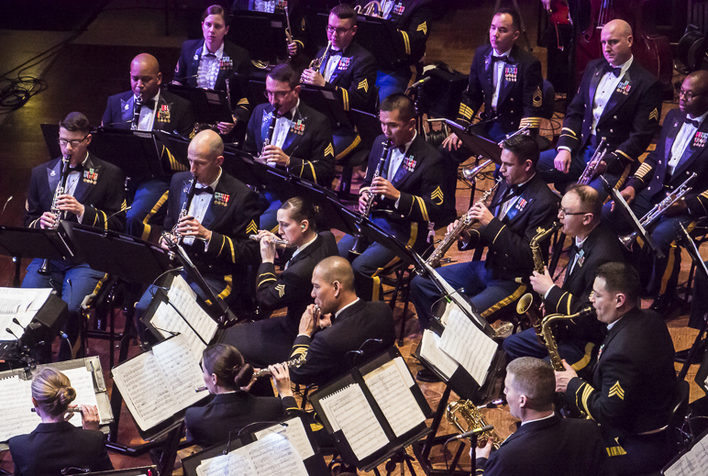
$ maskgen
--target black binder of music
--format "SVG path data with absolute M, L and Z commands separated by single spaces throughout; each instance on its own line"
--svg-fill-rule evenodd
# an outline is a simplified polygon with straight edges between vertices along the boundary
M 120 129 L 105 127 L 95 132 L 89 150 L 100 158 L 119 167 L 125 175 L 139 181 L 146 180 L 151 178 L 164 176 L 166 172 L 161 164 L 162 144 L 158 143 L 155 134 L 151 131 L 135 131 L 127 129 Z
M 227 39 L 249 51 L 251 58 L 270 62 L 276 64 L 280 58 L 287 58 L 287 44 L 285 35 L 286 21 L 284 14 L 250 11 L 237 11 L 233 13 Z
M 253 431 L 245 432 L 241 435 L 234 435 L 231 440 L 222 444 L 216 445 L 187 457 L 182 460 L 182 465 L 185 476 L 197 476 L 197 467 L 204 461 L 216 457 L 226 455 L 236 449 L 241 448 L 257 441 L 256 428 L 254 424 Z M 307 436 L 307 441 L 303 443 L 311 448 L 307 449 L 312 455 L 302 460 L 308 475 L 313 476 L 326 476 L 330 474 L 322 455 L 320 454 L 318 446 L 309 426 L 310 425 L 299 416 L 282 419 L 282 423 L 265 422 L 257 429 L 263 429 L 269 427 L 278 427 L 281 425 L 302 425 Z M 296 419 L 299 423 L 295 422 Z
M 168 84 L 167 90 L 182 97 L 190 102 L 197 122 L 211 124 L 219 122 L 233 122 L 230 106 L 226 92 L 199 88 L 173 84 Z
M 344 460 L 362 470 L 369 471 L 430 432 L 425 420 L 433 414 L 424 396 L 412 376 L 405 362 L 396 349 L 392 348 L 362 365 L 356 367 L 340 378 L 311 395 L 311 402 L 323 424 L 334 440 Z

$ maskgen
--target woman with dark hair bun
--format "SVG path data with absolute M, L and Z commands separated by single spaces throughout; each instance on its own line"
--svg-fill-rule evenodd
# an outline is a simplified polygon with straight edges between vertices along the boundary
M 213 398 L 204 406 L 188 408 L 185 415 L 188 440 L 201 446 L 206 447 L 227 441 L 230 432 L 234 438 L 240 430 L 250 423 L 280 420 L 289 413 L 297 411 L 298 407 L 292 394 L 291 383 L 287 366 L 280 364 L 268 367 L 280 398 L 253 396 L 245 390 L 253 376 L 253 368 L 246 362 L 241 354 L 235 347 L 225 344 L 214 344 L 204 350 L 201 363 L 204 381 Z
M 324 258 L 337 255 L 336 241 L 330 231 L 317 232 L 317 208 L 309 201 L 300 197 L 293 197 L 283 203 L 277 213 L 279 236 L 269 231 L 259 230 L 257 237 L 260 242 L 261 264 L 258 270 L 256 290 L 256 300 L 266 318 L 273 310 L 287 306 L 287 315 L 264 319 L 257 322 L 228 328 L 222 341 L 236 346 L 247 361 L 258 367 L 264 367 L 271 364 L 288 360 L 293 340 L 297 336 L 300 319 L 307 306 L 313 302 L 311 295 L 312 286 L 311 281 L 313 269 Z M 283 272 L 276 274 L 275 260 L 280 246 Z
M 72 467 L 90 471 L 111 470 L 113 467 L 106 450 L 104 434 L 99 431 L 99 419 L 97 407 L 88 405 L 70 406 L 76 397 L 76 392 L 66 375 L 56 369 L 45 367 L 34 376 L 31 386 L 32 402 L 42 422 L 29 434 L 16 436 L 8 440 L 16 475 L 60 475 L 63 469 Z M 83 429 L 76 427 L 67 421 L 76 411 L 81 413 Z

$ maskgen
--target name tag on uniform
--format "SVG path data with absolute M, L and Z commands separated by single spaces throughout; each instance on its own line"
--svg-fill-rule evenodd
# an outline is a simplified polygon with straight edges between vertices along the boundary
M 515 82 L 517 81 L 518 71 L 518 66 L 516 65 L 506 65 L 504 70 L 505 80 L 508 82 Z

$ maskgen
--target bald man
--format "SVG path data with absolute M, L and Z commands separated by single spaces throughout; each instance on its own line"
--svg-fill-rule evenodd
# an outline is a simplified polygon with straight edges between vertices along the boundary
M 315 302 L 306 309 L 301 318 L 298 335 L 293 344 L 291 359 L 304 354 L 306 359 L 304 364 L 291 370 L 291 378 L 294 383 L 323 385 L 344 373 L 352 366 L 352 359 L 357 357 L 349 352 L 361 349 L 365 350 L 367 357 L 393 346 L 394 337 L 392 312 L 389 306 L 382 302 L 367 302 L 358 297 L 354 288 L 354 275 L 351 265 L 345 258 L 334 256 L 323 259 L 315 268 L 312 277 L 312 296 Z
M 635 163 L 640 155 L 645 151 L 658 127 L 661 114 L 661 87 L 656 78 L 642 67 L 632 54 L 633 35 L 630 25 L 622 20 L 612 20 L 603 27 L 601 34 L 602 51 L 604 57 L 590 62 L 586 68 L 577 93 L 568 107 L 556 150 L 551 149 L 542 153 L 538 166 L 539 173 L 546 182 L 554 182 L 557 189 L 563 191 L 571 184 L 577 181 L 603 138 L 608 151 L 589 184 L 605 197 L 606 193 L 598 176 L 603 175 L 613 186 L 627 167 Z
M 240 181 L 222 170 L 224 144 L 218 134 L 210 129 L 197 134 L 192 140 L 188 149 L 190 171 L 177 173 L 172 177 L 164 229 L 176 231 L 182 237 L 182 244 L 211 287 L 222 299 L 235 303 L 241 295 L 233 290 L 252 289 L 252 283 L 246 283 L 245 277 L 248 265 L 256 265 L 260 262 L 259 243 L 248 239 L 248 234 L 257 233 L 259 209 L 256 194 Z M 196 179 L 194 196 L 190 203 L 186 204 L 187 194 L 193 180 Z M 186 216 L 179 218 L 183 206 L 187 211 Z M 166 247 L 167 243 L 163 236 L 159 242 Z
M 679 108 L 671 110 L 666 116 L 656 148 L 645 160 L 621 192 L 637 216 L 641 217 L 687 180 L 692 173 L 698 175 L 689 183 L 692 188 L 688 194 L 665 210 L 660 217 L 649 229 L 652 239 L 666 256 L 660 259 L 647 247 L 634 246 L 634 263 L 640 271 L 646 293 L 657 297 L 652 307 L 661 313 L 673 308 L 677 301 L 676 288 L 680 266 L 680 249 L 677 245 L 679 223 L 690 229 L 694 226 L 695 220 L 706 215 L 708 210 L 708 123 L 705 119 L 708 114 L 708 71 L 697 71 L 688 75 L 683 81 L 679 94 Z M 614 210 L 611 221 L 622 234 L 633 231 L 624 214 Z
M 162 77 L 158 60 L 150 54 L 142 53 L 132 59 L 130 66 L 130 78 L 131 90 L 108 97 L 102 120 L 102 126 L 109 128 L 129 129 L 146 131 L 159 130 L 178 133 L 187 136 L 191 131 L 195 121 L 189 102 L 167 91 L 161 91 Z M 167 190 L 170 173 L 186 169 L 169 154 L 164 154 L 163 159 L 163 167 L 164 175 L 159 177 L 131 177 L 129 194 L 132 198 L 131 208 L 127 211 L 127 227 L 129 233 L 147 240 L 150 233 L 148 222 L 153 216 L 158 214 L 165 200 L 163 196 Z

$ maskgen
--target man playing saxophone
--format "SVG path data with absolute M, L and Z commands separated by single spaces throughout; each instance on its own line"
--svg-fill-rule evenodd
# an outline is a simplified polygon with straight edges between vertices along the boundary
M 66 220 L 104 229 L 123 230 L 125 217 L 120 211 L 125 205 L 122 172 L 115 166 L 99 159 L 87 150 L 92 139 L 90 122 L 82 112 L 70 112 L 59 124 L 59 144 L 63 156 L 35 167 L 32 171 L 31 182 L 26 204 L 25 225 L 30 228 L 57 228 L 60 214 Z M 80 343 L 79 335 L 81 322 L 80 305 L 86 295 L 90 294 L 104 274 L 91 268 L 85 263 L 51 260 L 47 261 L 45 274 L 40 273 L 42 259 L 35 259 L 29 265 L 21 287 L 28 288 L 55 288 L 68 304 L 69 316 L 64 330 L 72 343 L 72 350 L 63 339 L 59 355 L 60 360 L 69 359 L 78 352 Z M 67 158 L 68 162 L 64 167 L 62 158 Z
M 598 266 L 608 261 L 623 261 L 623 254 L 615 235 L 610 228 L 601 222 L 600 213 L 602 204 L 598 192 L 588 185 L 573 185 L 563 196 L 558 213 L 558 219 L 562 226 L 562 232 L 573 240 L 563 283 L 557 286 L 546 268 L 541 274 L 535 270 L 529 279 L 534 290 L 542 299 L 546 313 L 574 314 L 588 305 L 594 277 Z M 605 332 L 604 326 L 591 316 L 576 322 L 568 322 L 564 328 L 554 327 L 554 336 L 557 342 L 560 355 L 578 371 L 588 366 L 597 345 L 601 342 Z M 547 357 L 548 353 L 537 337 L 535 329 L 528 329 L 510 336 L 504 340 L 503 347 L 510 360 L 523 356 L 531 356 L 541 358 Z
M 708 131 L 708 123 L 705 119 L 708 114 L 708 71 L 697 71 L 690 74 L 684 79 L 679 92 L 679 108 L 669 112 L 664 121 L 656 148 L 628 181 L 621 194 L 630 205 L 635 214 L 640 218 L 685 183 L 693 172 L 698 175 L 686 185 L 693 187 L 686 195 L 661 211 L 660 216 L 650 229 L 652 240 L 666 256 L 661 259 L 646 246 L 642 249 L 637 244 L 633 247 L 636 251 L 634 262 L 643 278 L 643 284 L 648 295 L 658 296 L 653 305 L 654 309 L 660 312 L 668 311 L 676 301 L 675 289 L 680 268 L 680 250 L 676 242 L 679 221 L 690 230 L 697 218 L 705 216 L 708 210 Z M 616 231 L 623 234 L 633 231 L 624 214 L 615 205 L 611 223 L 618 223 Z M 610 207 L 606 207 L 605 213 L 609 213 Z
M 503 442 L 498 451 L 492 452 L 491 438 L 485 447 L 477 449 L 476 474 L 513 476 L 533 474 L 540 476 L 569 475 L 586 475 L 591 476 L 605 474 L 606 459 L 600 432 L 597 423 L 588 420 L 562 419 L 554 414 L 554 398 L 555 382 L 553 370 L 547 362 L 533 357 L 521 357 L 508 364 L 504 391 L 511 415 L 521 421 L 520 428 Z
M 536 173 L 535 165 L 538 159 L 539 153 L 536 141 L 528 135 L 518 135 L 504 142 L 499 173 L 505 178 L 493 196 L 490 204 L 477 202 L 468 213 L 479 224 L 477 229 L 468 229 L 460 234 L 458 246 L 465 251 L 481 245 L 488 247 L 486 259 L 456 264 L 439 269 L 439 274 L 455 289 L 461 290 L 483 317 L 492 322 L 500 318 L 504 310 L 513 309 L 518 299 L 527 290 L 526 279 L 533 269 L 533 260 L 529 243 L 540 227 L 546 229 L 551 225 L 558 202 L 556 197 Z M 411 299 L 415 306 L 421 328 L 428 328 L 433 306 L 441 296 L 440 291 L 430 279 L 418 276 L 411 282 Z M 424 372 L 418 377 L 431 378 L 433 374 Z

